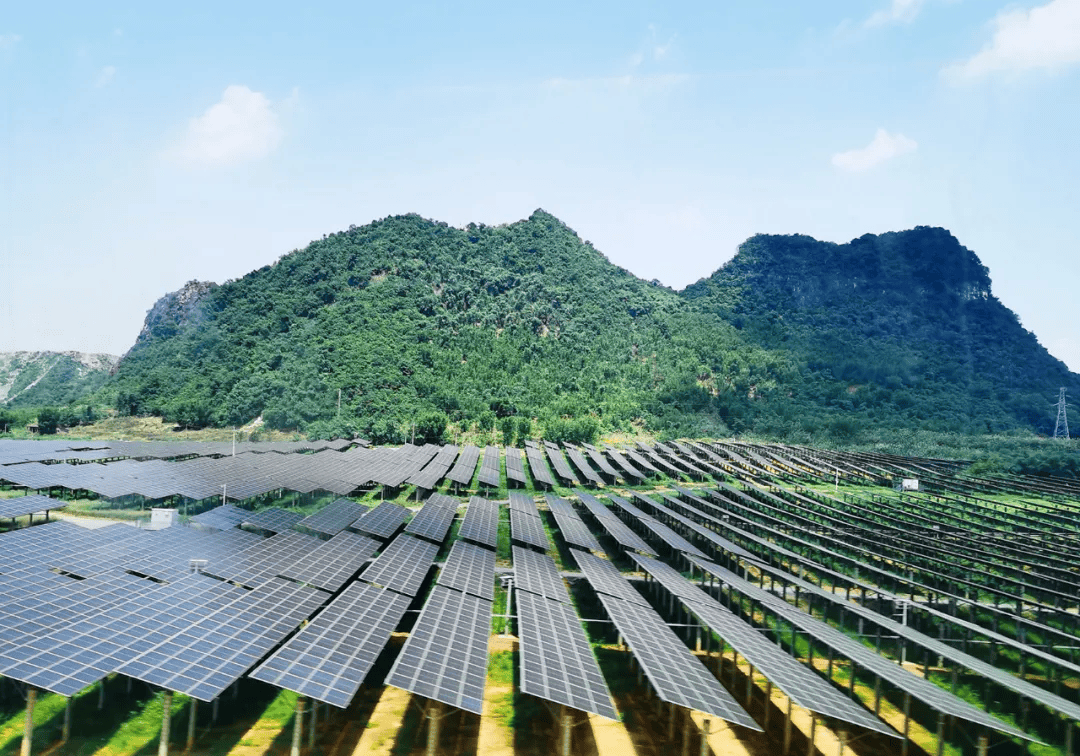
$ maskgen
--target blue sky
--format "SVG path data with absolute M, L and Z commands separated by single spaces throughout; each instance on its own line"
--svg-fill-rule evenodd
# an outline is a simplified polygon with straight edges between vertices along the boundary
M 502 2 L 352 3 L 308 9 L 294 3 L 62 4 L 46 10 L 29 3 L 8 4 L 0 25 L 0 351 L 40 349 L 125 352 L 155 299 L 189 281 L 234 279 L 323 234 L 407 211 L 456 224 L 513 222 L 542 207 L 561 218 L 620 266 L 678 288 L 712 273 L 753 233 L 802 233 L 833 241 L 920 225 L 946 226 L 990 268 L 995 292 L 1052 353 L 1080 372 L 1080 147 L 1080 0 L 1009 4 L 1001 0 L 868 0 L 864 2 L 620 2 L 517 4 Z

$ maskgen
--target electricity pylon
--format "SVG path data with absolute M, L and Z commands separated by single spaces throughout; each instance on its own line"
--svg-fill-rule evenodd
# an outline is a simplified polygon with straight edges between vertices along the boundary
M 1054 438 L 1070 439 L 1067 417 L 1066 389 L 1061 387 L 1057 406 L 1058 410 L 1054 433 Z

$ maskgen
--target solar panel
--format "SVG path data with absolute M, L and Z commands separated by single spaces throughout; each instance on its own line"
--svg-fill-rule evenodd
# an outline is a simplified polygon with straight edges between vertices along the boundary
M 297 523 L 297 528 L 305 528 L 320 534 L 333 535 L 345 529 L 367 511 L 367 507 L 346 499 L 338 499 L 327 505 L 317 513 L 306 518 Z
M 523 693 L 614 720 L 618 718 L 608 689 L 578 617 L 570 605 L 525 592 L 518 592 L 518 629 L 520 640 L 520 686 Z
M 553 445 L 546 445 L 546 453 L 554 468 L 557 476 L 568 485 L 577 485 L 578 482 L 574 473 L 566 461 L 558 447 Z
M 589 464 L 579 450 L 570 446 L 566 446 L 566 454 L 574 465 L 590 483 L 597 485 L 601 485 L 604 481 Z
M 442 585 L 492 601 L 494 597 L 495 563 L 495 552 L 460 540 L 455 542 L 445 563 L 440 571 L 437 582 Z
M 245 520 L 242 525 L 276 533 L 284 532 L 305 518 L 303 514 L 278 508 L 270 508 L 262 510 Z
M 0 499 L 0 518 L 14 518 L 39 512 L 63 508 L 68 506 L 68 502 L 63 501 L 40 495 L 28 495 L 19 497 Z
M 494 446 L 487 446 L 484 450 L 478 481 L 480 485 L 497 488 L 501 485 L 500 474 L 499 451 L 498 447 Z
M 660 698 L 666 702 L 715 716 L 723 720 L 757 731 L 762 730 L 701 662 L 686 647 L 682 641 L 652 609 L 599 593 L 599 598 Z
M 525 453 L 527 457 L 534 482 L 540 485 L 545 485 L 549 487 L 553 487 L 555 482 L 545 461 L 543 452 L 533 446 L 527 446 Z
M 383 588 L 359 582 L 350 585 L 295 636 L 248 676 L 340 708 L 347 708 L 409 606 L 410 598 Z
M 386 587 L 409 596 L 415 596 L 419 590 L 439 549 L 438 545 L 402 533 L 395 538 L 383 552 L 359 577 L 363 581 Z
M 652 555 L 656 555 L 656 551 L 624 523 L 611 510 L 604 506 L 594 497 L 582 491 L 575 491 L 579 498 L 608 534 L 621 546 L 627 549 Z
M 521 449 L 509 447 L 505 449 L 506 469 L 508 482 L 524 485 L 528 482 L 524 470 L 524 453 Z
M 706 560 L 690 557 L 699 568 L 715 575 L 745 595 L 750 596 L 773 612 L 845 657 L 942 713 L 1027 740 L 1033 740 L 1032 737 L 978 709 L 929 681 L 888 660 L 842 632 L 792 606 L 788 603 Z
M 459 500 L 440 494 L 433 494 L 405 529 L 405 533 L 410 533 L 440 543 L 444 540 L 449 530 L 460 504 Z
M 592 551 L 603 552 L 603 548 L 578 515 L 571 505 L 563 499 L 547 494 L 546 498 L 549 509 L 555 518 L 562 536 L 567 543 Z
M 519 589 L 565 603 L 571 603 L 570 595 L 558 571 L 556 564 L 550 556 L 514 546 L 512 552 L 515 576 L 515 585 Z
M 329 540 L 322 543 L 282 571 L 281 576 L 317 587 L 332 593 L 339 589 L 360 570 L 363 565 L 381 546 L 378 542 L 368 537 L 347 531 L 342 531 Z
M 408 510 L 398 505 L 384 501 L 364 514 L 349 526 L 352 529 L 375 536 L 381 539 L 386 539 L 392 536 L 406 519 L 408 515 Z
M 386 683 L 424 697 L 478 714 L 482 713 L 490 631 L 492 602 L 438 585 L 433 590 L 412 631 L 386 679 Z
M 531 545 L 546 551 L 551 545 L 539 516 L 532 516 L 516 509 L 510 509 L 511 538 L 514 540 Z
M 466 445 L 462 450 L 459 458 L 453 468 L 447 476 L 450 481 L 458 485 L 468 485 L 472 480 L 480 454 L 480 449 L 472 445 Z
M 610 562 L 578 549 L 570 549 L 575 560 L 595 591 L 609 595 L 626 601 L 644 606 L 649 606 L 648 601 L 632 587 L 616 566 Z
M 631 516 L 641 522 L 643 526 L 649 530 L 668 546 L 672 549 L 704 558 L 708 558 L 704 553 L 680 535 L 651 516 L 630 504 L 626 500 L 614 495 L 609 495 L 611 500 Z M 637 498 L 646 498 L 641 495 L 634 493 Z
M 668 565 L 644 556 L 630 555 L 638 564 L 668 590 L 679 598 L 685 606 L 801 707 L 825 716 L 854 724 L 893 737 L 900 737 L 893 729 L 835 688 L 827 681 L 791 656 Z
M 497 547 L 499 517 L 499 505 L 492 501 L 478 497 L 472 497 L 469 501 L 468 508 L 458 533 L 459 537 L 493 548 Z
M 250 516 L 249 512 L 229 504 L 223 505 L 191 517 L 192 521 L 203 526 L 223 530 L 238 526 Z
M 532 496 L 519 492 L 509 492 L 509 509 L 512 511 L 518 511 L 531 516 L 539 518 L 540 516 L 539 510 Z
M 243 592 L 238 599 L 218 609 L 193 625 L 174 626 L 174 633 L 157 640 L 163 633 L 153 634 L 144 641 L 151 647 L 118 668 L 120 673 L 169 690 L 186 694 L 205 702 L 212 701 L 309 617 L 330 597 L 327 593 L 278 578 L 259 588 Z

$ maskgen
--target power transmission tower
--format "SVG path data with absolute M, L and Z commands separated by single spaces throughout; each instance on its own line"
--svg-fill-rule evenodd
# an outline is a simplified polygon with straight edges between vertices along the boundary
M 1064 387 L 1060 389 L 1059 398 L 1057 405 L 1058 410 L 1054 433 L 1054 438 L 1070 439 L 1067 417 L 1066 389 Z

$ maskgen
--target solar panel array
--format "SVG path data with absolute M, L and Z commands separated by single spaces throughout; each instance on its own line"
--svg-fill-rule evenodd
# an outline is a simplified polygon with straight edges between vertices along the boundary
M 290 529 L 304 518 L 303 514 L 278 508 L 269 508 L 260 511 L 245 520 L 242 525 L 274 533 L 284 532 Z
M 325 541 L 281 571 L 281 576 L 334 593 L 353 577 L 380 546 L 378 542 L 368 537 L 347 531 L 344 531 Z
M 567 604 L 571 604 L 571 598 L 554 561 L 549 555 L 514 546 L 512 551 L 516 588 Z
M 440 548 L 436 544 L 405 534 L 399 534 L 390 544 L 361 575 L 360 579 L 373 584 L 383 586 L 400 593 L 411 596 L 416 596 Z
M 611 696 L 579 619 L 572 607 L 567 604 L 523 591 L 518 593 L 518 629 L 520 640 L 520 686 L 523 693 L 611 719 L 618 719 Z
M 347 499 L 337 499 L 324 507 L 318 512 L 304 519 L 297 523 L 297 528 L 304 528 L 323 535 L 334 535 L 345 529 L 367 511 L 367 507 Z
M 327 593 L 275 577 L 265 585 L 249 592 L 194 624 L 177 627 L 178 633 L 160 640 L 153 633 L 133 647 L 142 652 L 116 669 L 119 673 L 208 702 L 217 697 L 295 629 L 330 597 Z
M 547 493 L 545 497 L 549 509 L 555 518 L 562 536 L 570 545 L 602 553 L 603 548 L 568 501 Z
M 766 638 L 756 629 L 737 617 L 712 597 L 693 584 L 668 565 L 648 557 L 631 555 L 635 561 L 669 591 L 680 598 L 685 606 L 794 701 L 798 705 L 811 711 L 893 737 L 899 737 L 893 729 L 842 693 L 821 677 Z
M 495 446 L 487 446 L 484 450 L 478 481 L 480 485 L 497 488 L 501 485 L 500 472 L 499 449 Z
M 204 527 L 214 528 L 220 530 L 226 530 L 238 526 L 248 518 L 251 513 L 229 504 L 225 504 L 191 517 L 192 521 Z
M 589 464 L 579 450 L 571 446 L 567 445 L 565 447 L 566 455 L 577 469 L 587 481 L 593 485 L 603 485 L 603 480 Z
M 544 447 L 548 457 L 557 476 L 567 485 L 577 485 L 578 481 L 573 471 L 567 463 L 558 446 L 545 442 Z
M 1018 729 L 1004 723 L 931 682 L 888 660 L 842 632 L 794 607 L 786 602 L 708 561 L 691 557 L 692 561 L 700 568 L 718 577 L 742 593 L 751 597 L 779 616 L 858 665 L 929 705 L 937 711 L 952 716 L 1027 740 L 1033 739 Z
M 442 447 L 431 461 L 421 470 L 410 476 L 406 482 L 415 486 L 420 489 L 429 490 L 435 489 L 446 474 L 457 456 L 459 451 L 457 446 L 449 445 Z
M 758 731 L 762 730 L 717 680 L 687 648 L 670 627 L 650 608 L 618 599 L 604 593 L 598 593 L 600 600 L 634 655 L 658 696 L 666 702 L 715 716 L 725 721 Z
M 670 528 L 618 496 L 610 495 L 610 499 L 633 519 L 637 521 L 669 547 L 674 550 L 706 558 L 705 554 L 683 537 Z M 635 494 L 635 498 L 644 498 L 639 494 Z
M 632 530 L 610 509 L 604 506 L 598 499 L 587 493 L 576 489 L 575 493 L 589 512 L 593 515 L 608 534 L 621 546 L 626 549 L 656 556 L 656 551 L 646 542 Z
M 256 542 L 250 546 L 236 553 L 220 559 L 210 560 L 204 570 L 207 574 L 248 587 L 256 587 L 281 573 L 287 566 L 298 562 L 304 557 L 324 543 L 316 537 L 292 531 L 288 531 Z
M 494 599 L 495 551 L 474 545 L 465 541 L 460 540 L 455 542 L 437 578 L 438 584 L 491 601 Z
M 453 483 L 460 486 L 466 486 L 471 482 L 475 472 L 476 466 L 480 456 L 480 449 L 472 445 L 467 445 L 462 449 L 461 454 L 456 463 L 447 476 L 448 479 Z
M 305 627 L 248 676 L 340 708 L 346 708 L 350 703 L 407 610 L 410 600 L 407 596 L 365 583 L 355 582 L 329 604 Z
M 369 534 L 384 540 L 390 538 L 404 522 L 408 516 L 408 510 L 396 504 L 384 501 L 365 513 L 348 527 L 353 530 Z
M 478 714 L 482 713 L 491 621 L 492 602 L 436 584 L 415 625 L 386 679 L 388 684 L 427 698 Z
M 544 453 L 534 446 L 526 446 L 525 453 L 527 458 L 534 482 L 538 485 L 553 487 L 555 483 L 544 457 Z
M 505 454 L 507 479 L 509 484 L 515 484 L 523 486 L 527 484 L 527 480 L 524 468 L 524 453 L 520 448 L 506 447 Z
M 445 539 L 461 503 L 457 499 L 441 494 L 432 494 L 418 513 L 404 530 L 406 532 L 440 543 Z
M 458 537 L 492 548 L 496 548 L 498 540 L 499 512 L 499 505 L 492 501 L 475 496 L 470 498 L 467 510 L 458 533 Z
M 643 606 L 649 606 L 648 601 L 630 584 L 617 567 L 610 562 L 578 549 L 570 549 L 573 557 L 595 591 L 606 594 L 625 601 Z
M 0 518 L 15 518 L 35 513 L 63 508 L 69 506 L 67 502 L 40 495 L 30 495 L 18 497 L 0 499 Z

